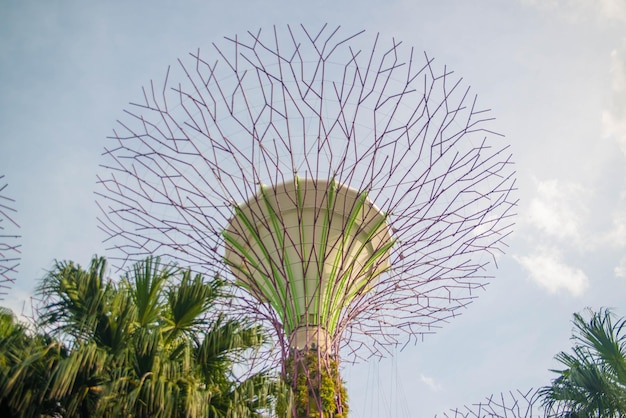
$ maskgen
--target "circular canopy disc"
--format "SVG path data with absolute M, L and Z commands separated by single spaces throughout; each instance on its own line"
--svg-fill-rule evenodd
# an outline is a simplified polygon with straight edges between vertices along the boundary
M 368 290 L 379 275 L 389 268 L 390 249 L 393 243 L 385 215 L 368 199 L 366 194 L 333 181 L 296 178 L 291 182 L 265 187 L 243 205 L 238 206 L 224 234 L 226 245 L 225 259 L 239 283 L 263 302 L 269 302 L 282 318 L 285 329 L 290 334 L 298 327 L 319 326 L 333 333 L 341 310 L 356 296 Z

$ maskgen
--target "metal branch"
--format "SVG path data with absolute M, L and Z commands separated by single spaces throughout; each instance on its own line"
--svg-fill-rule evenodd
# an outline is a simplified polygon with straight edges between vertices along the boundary
M 0 301 L 7 292 L 15 281 L 21 258 L 21 247 L 20 240 L 21 236 L 16 233 L 20 227 L 15 219 L 16 209 L 14 208 L 15 200 L 11 199 L 5 194 L 9 184 L 4 182 L 4 175 L 0 175 Z
M 541 408 L 538 391 L 533 389 L 523 392 L 518 390 L 514 392 L 504 393 L 489 396 L 483 401 L 476 404 L 468 405 L 458 409 L 453 409 L 441 416 L 447 418 L 534 418 L 545 417 L 549 415 Z

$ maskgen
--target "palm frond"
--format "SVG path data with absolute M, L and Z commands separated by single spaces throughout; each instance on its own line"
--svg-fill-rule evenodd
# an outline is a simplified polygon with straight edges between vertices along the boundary
M 561 352 L 554 358 L 566 368 L 562 370 L 553 370 L 557 375 L 551 385 L 541 389 L 540 394 L 547 411 L 557 417 L 579 416 L 584 417 L 616 417 L 626 415 L 626 359 L 624 318 L 613 323 L 613 313 L 606 308 L 596 312 L 588 310 L 589 319 L 578 313 L 574 315 L 574 329 L 573 336 L 574 346 L 571 353 Z
M 162 265 L 158 257 L 148 257 L 147 259 L 134 265 L 131 270 L 132 275 L 124 277 L 124 281 L 128 286 L 137 309 L 137 318 L 138 326 L 145 326 L 157 323 L 161 318 L 165 303 L 164 285 L 173 277 L 177 270 L 174 266 Z
M 205 283 L 201 275 L 196 275 L 192 277 L 191 271 L 184 271 L 179 282 L 168 290 L 168 298 L 170 317 L 170 324 L 166 331 L 168 332 L 168 341 L 172 341 L 179 336 L 184 333 L 191 336 L 200 330 L 200 328 L 205 322 L 205 316 L 209 311 L 217 296 L 214 287 Z
M 244 361 L 247 350 L 256 350 L 265 342 L 265 333 L 246 319 L 229 317 L 221 304 L 231 297 L 225 282 L 218 278 L 206 280 L 200 275 L 174 266 L 161 264 L 158 258 L 149 258 L 137 264 L 117 283 L 105 277 L 106 259 L 95 256 L 87 270 L 72 262 L 57 262 L 38 288 L 41 299 L 37 329 L 50 333 L 29 338 L 7 313 L 0 311 L 0 391 L 11 394 L 10 398 L 0 398 L 21 416 L 59 415 L 77 417 L 98 416 L 203 417 L 258 416 L 259 411 L 268 411 L 277 395 L 274 377 L 265 373 L 251 373 L 236 378 L 233 368 L 238 361 Z

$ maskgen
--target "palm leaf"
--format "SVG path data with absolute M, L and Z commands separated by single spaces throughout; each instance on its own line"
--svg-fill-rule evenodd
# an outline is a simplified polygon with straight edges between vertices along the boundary
M 148 257 L 147 259 L 134 265 L 131 270 L 133 275 L 125 277 L 124 281 L 127 285 L 137 309 L 137 318 L 138 326 L 145 326 L 152 325 L 160 321 L 165 307 L 164 294 L 164 286 L 173 276 L 177 270 L 172 266 L 162 266 L 159 258 L 153 257 Z
M 544 405 L 552 416 L 565 417 L 616 417 L 626 415 L 626 359 L 624 318 L 614 323 L 612 312 L 606 308 L 596 312 L 588 310 L 589 320 L 579 313 L 574 315 L 574 331 L 573 336 L 574 346 L 571 353 L 561 352 L 554 358 L 566 368 L 561 370 L 552 370 L 558 375 L 549 386 L 542 388 L 540 392 Z

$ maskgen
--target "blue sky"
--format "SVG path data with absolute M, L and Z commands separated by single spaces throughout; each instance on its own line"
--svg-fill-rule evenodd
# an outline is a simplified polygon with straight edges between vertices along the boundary
M 3 303 L 19 311 L 30 296 L 36 282 L 56 259 L 72 259 L 85 264 L 93 254 L 106 254 L 96 220 L 95 183 L 104 143 L 128 102 L 139 99 L 142 85 L 162 80 L 169 65 L 199 47 L 208 50 L 211 43 L 227 36 L 276 24 L 341 25 L 349 31 L 365 30 L 401 40 L 427 53 L 462 76 L 496 117 L 495 128 L 510 140 L 517 168 L 520 203 L 516 229 L 492 283 L 468 309 L 438 332 L 383 363 L 373 362 L 345 368 L 354 418 L 382 416 L 386 403 L 393 405 L 390 416 L 429 417 L 448 408 L 479 401 L 492 393 L 548 384 L 555 353 L 569 347 L 570 315 L 587 307 L 610 306 L 624 316 L 626 283 L 626 4 L 621 0 L 552 0 L 404 1 L 238 2 L 184 1 L 177 4 L 163 1 L 111 2 L 48 1 L 44 2 L 4 0 L 0 5 L 0 173 L 9 185 L 5 193 L 14 199 L 22 240 L 22 260 L 16 283 Z

